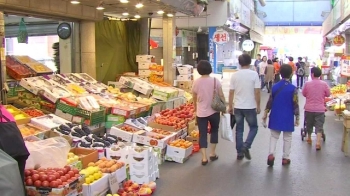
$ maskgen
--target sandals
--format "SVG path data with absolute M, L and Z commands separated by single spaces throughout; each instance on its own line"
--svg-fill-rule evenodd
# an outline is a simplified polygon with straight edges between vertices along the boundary
M 321 150 L 321 145 L 320 144 L 316 144 L 316 149 L 317 151 Z
M 216 155 L 214 156 L 210 156 L 210 160 L 213 161 L 214 161 L 218 160 L 218 156 Z
M 200 163 L 204 166 L 208 164 L 208 160 L 207 161 L 203 161 Z
M 312 139 L 311 138 L 307 138 L 307 142 L 308 144 L 312 144 Z

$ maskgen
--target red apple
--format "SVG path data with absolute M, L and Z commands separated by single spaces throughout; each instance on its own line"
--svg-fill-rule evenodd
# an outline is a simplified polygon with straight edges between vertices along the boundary
M 133 183 L 131 186 L 134 190 L 138 190 L 139 189 L 139 185 L 137 183 Z
M 72 170 L 75 174 L 79 174 L 79 170 L 77 169 L 72 169 Z
M 64 176 L 66 174 L 62 171 L 60 170 L 56 172 L 60 175 L 58 176 Z
M 67 172 L 71 170 L 71 168 L 72 167 L 68 166 L 63 167 L 67 170 Z
M 50 182 L 56 180 L 56 176 L 54 175 L 48 175 L 47 180 Z
M 53 174 L 57 180 L 58 177 L 59 179 L 61 175 L 57 172 L 53 173 Z

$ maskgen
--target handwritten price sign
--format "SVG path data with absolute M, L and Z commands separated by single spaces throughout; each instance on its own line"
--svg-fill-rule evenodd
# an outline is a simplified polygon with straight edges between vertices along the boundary
M 213 42 L 217 44 L 224 44 L 228 42 L 229 40 L 229 33 L 227 31 L 220 29 L 216 31 L 213 35 Z

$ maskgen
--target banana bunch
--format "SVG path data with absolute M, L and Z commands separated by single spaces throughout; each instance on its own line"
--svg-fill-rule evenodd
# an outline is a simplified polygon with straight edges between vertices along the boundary
M 136 101 L 136 96 L 133 94 L 129 92 L 127 93 L 120 93 L 118 97 L 123 100 L 128 101 Z
M 347 86 L 343 84 L 339 84 L 341 85 L 338 85 L 334 87 L 333 86 L 330 90 L 332 95 L 333 93 L 333 95 L 336 94 L 345 94 L 347 91 Z
M 113 94 L 119 94 L 120 93 L 120 89 L 112 87 L 113 86 L 108 86 L 107 90 L 109 90 L 107 91 Z
M 156 103 L 156 101 L 152 99 L 146 98 L 136 97 L 138 98 L 136 98 L 139 103 L 147 105 L 151 105 L 155 103 Z

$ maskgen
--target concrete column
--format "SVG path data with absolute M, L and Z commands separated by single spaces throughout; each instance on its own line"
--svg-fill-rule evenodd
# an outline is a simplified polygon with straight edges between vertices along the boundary
M 152 27 L 149 27 L 149 19 L 147 18 L 143 18 L 139 20 L 141 27 L 141 49 L 140 54 L 149 54 L 149 49 L 150 51 L 149 44 L 149 39 L 148 41 L 149 35 L 149 29 Z
M 96 75 L 96 70 L 97 66 L 96 63 L 95 42 L 95 22 L 89 21 L 82 21 L 80 24 L 80 36 L 81 56 L 81 71 L 88 74 L 94 78 L 99 80 L 102 78 Z
M 71 73 L 72 71 L 72 42 L 73 38 L 72 37 L 74 36 L 72 32 L 72 35 L 67 39 L 59 39 L 59 43 L 60 45 L 59 49 L 60 55 L 60 73 Z M 71 25 L 72 27 L 72 23 L 70 23 Z
M 81 71 L 81 52 L 80 28 L 80 23 L 78 22 L 74 22 L 73 25 L 73 29 L 72 34 L 73 38 L 72 43 L 73 41 L 72 48 L 73 46 L 72 51 L 72 72 L 75 73 L 80 73 Z
M 0 56 L 1 64 L 0 62 L 1 67 L 0 74 L 1 78 L 0 85 L 0 102 L 1 100 L 3 104 L 5 104 L 7 103 L 6 96 L 4 89 L 6 81 L 6 61 L 5 42 L 5 31 L 4 16 L 3 12 L 0 12 Z
M 173 84 L 175 79 L 176 73 L 176 71 L 173 65 L 176 55 L 176 42 L 175 27 L 176 29 L 175 23 L 175 19 L 176 18 L 173 17 L 169 18 L 163 18 L 163 55 L 164 75 L 164 81 L 170 84 Z

